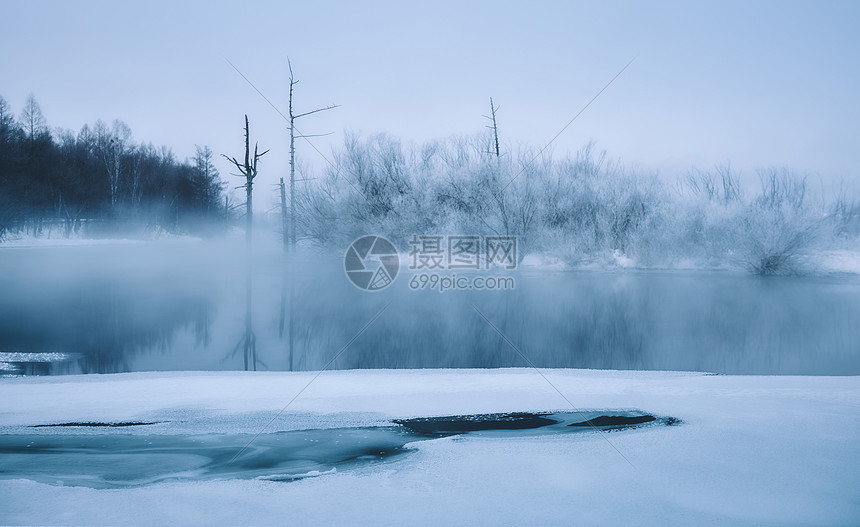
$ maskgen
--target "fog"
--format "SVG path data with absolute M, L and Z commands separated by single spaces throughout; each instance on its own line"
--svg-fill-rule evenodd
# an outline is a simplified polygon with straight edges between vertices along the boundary
M 539 367 L 681 370 L 742 374 L 860 374 L 860 280 L 854 275 L 802 276 L 759 276 L 739 271 L 562 271 L 525 267 L 505 273 L 515 280 L 515 289 L 502 291 L 464 291 L 412 290 L 408 283 L 415 275 L 403 257 L 396 281 L 378 292 L 356 288 L 344 273 L 343 252 L 304 249 L 288 259 L 273 238 L 262 235 L 248 260 L 243 240 L 179 241 L 3 249 L 0 261 L 0 349 L 12 373 L 50 374 L 172 370 L 245 370 L 243 344 L 247 312 L 245 271 L 250 260 L 252 272 L 251 318 L 256 350 L 246 369 L 269 370 L 318 370 L 339 353 L 331 368 L 485 368 L 529 366 L 520 353 Z M 37 361 L 11 357 L 13 352 L 62 354 Z

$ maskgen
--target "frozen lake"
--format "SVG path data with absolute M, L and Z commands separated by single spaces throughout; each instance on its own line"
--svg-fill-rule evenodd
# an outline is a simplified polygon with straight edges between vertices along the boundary
M 672 372 L 546 369 L 543 377 L 530 368 L 509 369 L 385 370 L 328 371 L 315 379 L 316 372 L 152 372 L 106 375 L 22 377 L 0 381 L 0 467 L 9 472 L 0 476 L 0 524 L 144 525 L 185 523 L 271 525 L 288 520 L 296 524 L 354 525 L 438 525 L 453 518 L 460 524 L 621 525 L 712 524 L 717 525 L 855 525 L 860 514 L 856 490 L 860 484 L 856 439 L 860 430 L 860 376 L 741 376 Z M 622 430 L 597 432 L 591 427 L 569 427 L 582 419 L 572 405 L 600 424 L 613 422 L 599 417 L 650 414 L 658 419 Z M 499 424 L 486 421 L 488 414 L 514 414 L 520 421 Z M 85 426 L 81 423 L 155 423 L 151 425 L 109 427 Z M 228 462 L 259 432 L 261 436 L 229 466 Z M 679 426 L 661 426 L 661 416 L 681 419 Z M 482 422 L 444 416 L 481 416 Z M 472 431 L 476 426 L 492 424 L 492 430 Z
M 274 245 L 254 253 L 252 312 L 260 370 L 319 370 L 386 305 L 390 306 L 331 366 L 336 369 L 369 368 L 476 368 L 519 367 L 527 364 L 476 311 L 476 307 L 535 364 L 542 367 L 708 371 L 735 374 L 860 374 L 860 276 L 849 274 L 790 277 L 761 277 L 729 271 L 559 271 L 525 268 L 511 272 L 517 283 L 513 291 L 461 292 L 413 291 L 407 286 L 410 274 L 404 265 L 396 282 L 380 292 L 359 291 L 346 279 L 340 256 L 304 256 L 289 264 Z M 235 352 L 244 330 L 246 300 L 242 243 L 180 242 L 0 249 L 0 363 L 8 373 L 49 374 L 174 370 L 242 370 L 242 352 Z M 287 269 L 293 269 L 294 284 L 285 280 Z

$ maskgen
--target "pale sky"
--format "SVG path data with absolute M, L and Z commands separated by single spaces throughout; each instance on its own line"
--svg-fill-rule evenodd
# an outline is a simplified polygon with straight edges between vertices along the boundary
M 241 155 L 243 115 L 249 113 L 253 139 L 272 151 L 261 161 L 258 189 L 288 172 L 288 134 L 284 120 L 227 64 L 230 59 L 278 108 L 287 108 L 288 55 L 297 77 L 296 110 L 300 112 L 335 103 L 342 107 L 298 122 L 303 133 L 334 133 L 312 141 L 325 155 L 342 142 L 344 131 L 386 132 L 408 143 L 483 131 L 490 95 L 498 103 L 501 139 L 508 145 L 544 146 L 632 57 L 636 60 L 555 143 L 555 156 L 575 151 L 592 139 L 612 157 L 673 179 L 693 165 L 703 169 L 726 161 L 750 176 L 759 167 L 786 166 L 812 176 L 858 182 L 860 170 L 860 2 L 426 2 L 221 2 L 53 2 L 4 0 L 0 50 L 0 93 L 18 114 L 29 92 L 35 95 L 50 126 L 78 130 L 84 123 L 119 118 L 131 127 L 135 140 L 170 146 L 181 160 L 193 154 L 195 144 L 208 145 L 218 154 Z M 299 160 L 320 170 L 325 164 L 309 146 L 299 143 Z M 218 159 L 222 176 L 238 185 L 226 160 Z

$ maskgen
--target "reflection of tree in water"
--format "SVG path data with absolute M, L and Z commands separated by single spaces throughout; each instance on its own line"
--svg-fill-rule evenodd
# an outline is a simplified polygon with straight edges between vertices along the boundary
M 319 291 L 309 280 L 296 296 L 303 299 L 303 308 L 295 313 L 296 370 L 318 369 L 345 344 L 389 300 L 393 299 L 392 307 L 360 336 L 335 363 L 334 368 L 480 368 L 527 367 L 528 363 L 490 326 L 475 312 L 472 303 L 528 358 L 543 367 L 592 367 L 640 368 L 646 356 L 645 347 L 652 318 L 647 307 L 647 294 L 628 298 L 629 291 L 605 292 L 549 301 L 543 296 L 548 290 L 535 288 L 483 294 L 392 291 L 374 294 L 357 291 Z
M 828 374 L 858 371 L 856 321 L 860 315 L 856 281 L 849 284 L 792 278 L 780 279 L 713 273 L 572 273 L 518 278 L 516 291 L 469 293 L 409 292 L 405 286 L 371 294 L 347 288 L 325 290 L 311 280 L 297 283 L 296 297 L 302 299 L 302 309 L 296 312 L 296 370 L 313 370 L 322 367 L 390 299 L 393 305 L 337 359 L 332 368 L 472 368 L 527 367 L 527 363 L 472 309 L 472 303 L 537 366 L 551 368 L 590 368 L 712 371 L 726 373 Z
M 0 301 L 0 346 L 5 349 L 26 352 L 60 352 L 74 354 L 75 360 L 41 365 L 38 373 L 108 373 L 130 371 L 132 358 L 137 354 L 152 351 L 167 352 L 177 331 L 188 328 L 193 331 L 198 343 L 208 343 L 213 308 L 211 301 L 203 292 L 188 288 L 171 288 L 158 281 L 147 283 L 117 279 L 95 279 L 59 290 L 17 297 L 14 304 Z

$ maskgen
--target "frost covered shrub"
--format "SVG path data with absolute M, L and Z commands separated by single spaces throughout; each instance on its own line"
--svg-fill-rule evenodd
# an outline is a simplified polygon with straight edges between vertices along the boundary
M 860 236 L 860 203 L 855 199 L 845 196 L 842 192 L 829 209 L 829 216 L 833 229 L 835 235 L 842 240 L 844 240 L 856 242 Z
M 625 170 L 607 161 L 605 153 L 594 155 L 593 145 L 589 144 L 577 153 L 573 159 L 567 159 L 540 173 L 537 178 L 540 182 L 538 210 L 540 239 L 544 241 L 544 249 L 561 256 L 571 263 L 608 262 L 616 260 L 621 256 L 646 261 L 662 258 L 661 252 L 665 250 L 664 244 L 655 234 L 665 220 L 666 193 L 655 177 Z
M 762 192 L 746 208 L 738 225 L 737 233 L 741 258 L 745 266 L 755 273 L 764 275 L 796 273 L 800 271 L 800 260 L 825 233 L 826 227 L 823 216 L 808 203 L 806 180 L 796 176 L 784 169 L 769 169 L 760 173 Z
M 737 248 L 738 224 L 743 213 L 745 196 L 738 176 L 729 165 L 718 165 L 713 170 L 703 171 L 696 169 L 691 170 L 683 181 L 675 201 L 672 205 L 675 228 L 672 235 L 675 239 L 675 253 L 678 258 L 687 259 L 699 265 L 712 266 L 722 266 L 734 259 Z
M 681 212 L 678 217 L 682 219 L 682 252 L 710 266 L 738 266 L 763 275 L 800 273 L 803 259 L 814 245 L 827 238 L 827 226 L 822 212 L 824 207 L 810 199 L 805 179 L 785 169 L 770 168 L 759 172 L 761 187 L 760 193 L 748 197 L 737 174 L 727 165 L 717 167 L 712 171 L 691 171 L 684 183 L 685 191 L 675 209 Z
M 761 193 L 750 194 L 728 164 L 709 171 L 692 171 L 675 191 L 656 176 L 621 167 L 588 144 L 574 155 L 555 160 L 549 153 L 524 150 L 499 156 L 489 152 L 481 137 L 456 137 L 414 148 L 382 134 L 365 138 L 351 134 L 335 157 L 337 169 L 328 170 L 324 177 L 300 189 L 298 214 L 302 236 L 322 245 L 341 248 L 363 234 L 382 234 L 404 249 L 413 234 L 518 235 L 520 256 L 538 251 L 574 264 L 661 266 L 684 265 L 745 268 L 760 274 L 797 273 L 804 257 L 817 244 L 824 243 L 837 224 L 843 237 L 856 232 L 860 208 L 843 199 L 825 215 L 823 201 L 810 200 L 805 181 L 787 171 L 772 169 L 760 173 Z
M 798 211 L 785 206 L 765 208 L 755 203 L 747 209 L 738 226 L 739 253 L 742 263 L 754 273 L 763 275 L 794 274 L 801 271 L 800 260 L 806 253 L 816 238 L 817 231 L 821 225 L 803 211 Z
M 657 247 L 658 233 L 664 221 L 664 202 L 663 189 L 654 175 L 624 174 L 608 186 L 604 193 L 604 207 L 607 214 L 610 248 L 624 255 L 642 260 L 660 259 L 665 248 Z
M 426 210 L 425 188 L 418 186 L 413 173 L 413 164 L 407 158 L 399 141 L 382 134 L 363 140 L 356 134 L 347 134 L 343 150 L 334 155 L 335 167 L 329 167 L 321 181 L 304 189 L 298 200 L 298 214 L 303 236 L 325 246 L 347 244 L 357 237 L 369 233 L 383 233 L 398 239 L 407 231 L 427 222 L 433 215 Z

